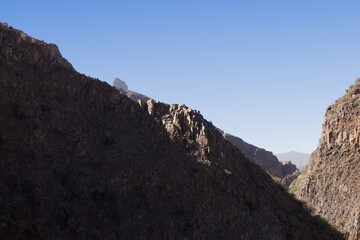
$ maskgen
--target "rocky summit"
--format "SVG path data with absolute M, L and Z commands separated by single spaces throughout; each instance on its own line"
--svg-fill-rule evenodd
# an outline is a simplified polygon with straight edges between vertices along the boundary
M 115 78 L 113 82 L 113 86 L 123 94 L 128 96 L 131 99 L 135 101 L 141 100 L 145 102 L 146 102 L 152 98 L 150 98 L 142 94 L 129 90 L 127 84 L 123 81 L 118 78 Z
M 307 202 L 313 209 L 315 213 L 320 215 L 345 234 L 347 239 L 356 240 L 360 239 L 360 143 L 360 79 L 347 90 L 345 95 L 340 98 L 332 105 L 327 108 L 321 137 L 316 151 L 311 155 L 310 162 L 308 166 L 299 177 L 290 187 L 296 194 L 297 197 Z
M 76 72 L 69 62 L 64 59 L 55 45 L 36 40 L 22 32 L 4 24 L 0 24 L 0 215 L 0 239 L 9 239 L 234 239 L 342 239 L 341 235 L 319 218 L 311 216 L 300 203 L 287 194 L 270 176 L 257 165 L 247 160 L 241 151 L 224 139 L 211 123 L 205 120 L 199 112 L 182 105 L 168 105 L 153 101 L 133 101 L 110 85 Z
M 230 142 L 235 146 L 241 150 L 248 159 L 254 162 L 260 166 L 266 171 L 274 177 L 282 179 L 288 175 L 292 174 L 297 170 L 296 166 L 289 161 L 281 162 L 277 159 L 277 157 L 270 152 L 263 149 L 255 146 L 244 141 L 240 138 L 224 132 L 224 138 Z

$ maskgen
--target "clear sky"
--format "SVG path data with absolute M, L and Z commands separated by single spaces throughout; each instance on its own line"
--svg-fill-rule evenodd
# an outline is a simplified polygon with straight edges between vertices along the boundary
M 305 0 L 299 1 L 258 0 L 232 1 L 190 0 L 173 1 L 141 0 L 115 1 L 27 1 L 1 0 L 0 20 L 39 39 L 57 44 L 64 57 L 68 59 L 78 71 L 111 84 L 116 76 L 127 82 L 130 89 L 166 103 L 180 103 L 201 111 L 205 118 L 212 121 L 216 126 L 251 143 L 275 153 L 291 151 L 311 152 L 317 147 L 326 107 L 334 102 L 360 75 L 360 1 Z

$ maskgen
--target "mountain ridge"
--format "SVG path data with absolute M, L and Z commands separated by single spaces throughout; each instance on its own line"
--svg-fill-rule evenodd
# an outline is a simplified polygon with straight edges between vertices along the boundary
M 152 100 L 135 102 L 105 83 L 76 72 L 53 45 L 23 37 L 22 32 L 0 22 L 0 122 L 2 127 L 0 131 L 0 206 L 2 210 L 0 218 L 2 239 L 129 239 L 134 238 L 207 239 L 304 239 L 308 238 L 329 239 L 342 239 L 340 235 L 319 219 L 311 217 L 296 200 L 289 195 L 266 174 L 260 167 L 246 159 L 240 151 L 224 139 L 211 123 L 205 120 L 198 111 L 192 110 L 182 105 L 167 105 Z
M 299 177 L 290 187 L 298 198 L 308 203 L 315 213 L 320 215 L 345 234 L 348 240 L 356 240 L 360 239 L 360 187 L 359 182 L 360 176 L 359 165 L 360 167 L 359 141 L 360 137 L 359 124 L 360 108 L 359 110 L 360 96 L 360 78 L 354 84 L 350 86 L 345 95 L 336 100 L 334 104 L 327 107 L 322 128 L 322 132 L 318 147 L 311 155 L 309 165 Z
M 297 170 L 296 166 L 289 162 L 280 162 L 275 155 L 271 152 L 248 143 L 244 141 L 240 138 L 224 132 L 224 138 L 229 141 L 235 146 L 239 148 L 244 154 L 247 158 L 256 163 L 273 176 L 282 179 L 291 174 Z
M 251 144 L 247 143 L 240 138 L 224 132 L 220 129 L 217 128 L 219 132 L 221 132 L 226 140 L 227 140 L 242 151 L 248 159 L 262 167 L 266 171 L 272 176 L 277 178 L 282 179 L 289 175 L 293 173 L 297 170 L 296 166 L 291 163 L 291 161 L 278 161 L 277 157 L 272 154 L 273 153 L 265 150 L 265 149 L 257 147 Z M 118 77 L 114 79 L 113 86 L 123 94 L 127 96 L 133 100 L 138 102 L 140 100 L 140 104 L 143 105 L 147 103 L 153 105 L 156 101 L 142 94 L 135 92 L 129 90 L 127 85 L 125 81 L 120 80 Z M 152 100 L 149 102 L 147 101 Z

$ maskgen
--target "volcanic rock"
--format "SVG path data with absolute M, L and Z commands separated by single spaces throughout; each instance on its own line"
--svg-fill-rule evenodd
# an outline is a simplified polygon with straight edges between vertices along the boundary
M 241 151 L 225 140 L 217 130 L 196 111 L 181 105 L 168 105 L 153 101 L 135 102 L 104 82 L 77 73 L 61 55 L 56 46 L 35 40 L 20 31 L 0 23 L 0 239 L 275 239 L 343 239 L 340 235 L 319 219 L 311 217 L 301 204 L 290 196 L 258 166 L 245 158 Z
M 359 146 L 360 132 L 360 80 L 356 80 L 358 81 L 347 90 L 345 95 L 340 98 L 326 110 L 322 133 L 317 149 L 312 153 L 308 167 L 290 187 L 294 189 L 297 197 L 305 201 L 313 208 L 315 213 L 320 215 L 345 234 L 347 239 L 356 240 L 360 239 L 360 150 Z

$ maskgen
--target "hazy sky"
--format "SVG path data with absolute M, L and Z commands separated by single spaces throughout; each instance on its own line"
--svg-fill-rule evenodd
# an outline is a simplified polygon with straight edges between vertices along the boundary
M 216 126 L 253 144 L 276 153 L 294 150 L 310 153 L 317 147 L 326 107 L 334 102 L 360 75 L 360 1 L 306 1 L 280 1 L 274 0 L 225 1 L 198 0 L 164 1 L 129 1 L 27 1 L 1 0 L 0 21 L 22 30 L 35 38 L 57 44 L 64 57 L 68 59 L 79 72 L 98 78 L 111 84 L 114 78 L 118 77 L 125 81 L 130 89 L 166 103 L 180 103 L 201 111 L 205 118 L 212 121 Z

